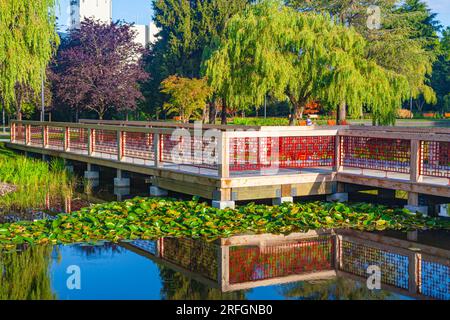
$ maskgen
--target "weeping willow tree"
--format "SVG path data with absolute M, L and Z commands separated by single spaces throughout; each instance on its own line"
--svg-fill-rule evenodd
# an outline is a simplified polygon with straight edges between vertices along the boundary
M 45 74 L 44 70 L 55 51 L 59 41 L 56 30 L 55 5 L 56 0 L 0 0 L 0 92 L 3 102 L 8 110 L 15 105 L 18 118 L 21 118 L 20 103 L 17 107 L 18 88 L 28 88 L 35 92 L 39 92 L 41 85 L 42 78 Z
M 430 13 L 424 1 L 412 0 L 403 1 L 397 0 L 317 0 L 313 1 L 305 0 L 285 0 L 288 5 L 302 12 L 313 12 L 321 14 L 330 14 L 334 22 L 343 26 L 355 28 L 367 41 L 366 57 L 373 60 L 391 73 L 391 77 L 399 74 L 408 80 L 408 98 L 416 99 L 423 96 L 425 102 L 434 104 L 436 100 L 436 95 L 430 85 L 429 77 L 432 71 L 432 65 L 436 58 L 436 47 L 438 40 L 437 31 L 439 27 L 434 19 L 436 15 Z M 379 119 L 390 118 L 394 116 L 389 108 L 380 107 L 373 110 L 375 122 Z M 375 12 L 368 8 L 374 4 L 379 10 L 379 28 L 369 28 L 368 26 Z M 339 119 L 345 119 L 346 104 L 342 101 L 339 108 Z M 394 119 L 388 121 L 381 121 L 381 123 L 392 123 Z
M 321 100 L 333 105 L 347 103 L 351 115 L 360 116 L 363 106 L 373 110 L 374 122 L 382 124 L 393 123 L 396 110 L 408 95 L 408 84 L 406 78 L 381 66 L 374 60 L 367 57 L 367 41 L 354 29 L 333 23 L 329 16 L 308 12 L 299 12 L 276 0 L 265 0 L 236 15 L 229 21 L 226 32 L 227 37 L 205 63 L 205 72 L 213 89 L 220 94 L 227 103 L 244 109 L 247 105 L 262 105 L 264 98 L 267 93 L 280 100 L 288 98 L 292 106 L 290 125 L 294 124 L 294 119 L 302 116 L 305 105 L 314 100 Z

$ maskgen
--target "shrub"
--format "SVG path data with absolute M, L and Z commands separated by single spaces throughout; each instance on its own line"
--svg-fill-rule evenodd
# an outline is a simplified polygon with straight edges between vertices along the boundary
M 413 119 L 414 117 L 413 113 L 409 110 L 405 109 L 399 109 L 397 112 L 397 118 L 402 119 Z

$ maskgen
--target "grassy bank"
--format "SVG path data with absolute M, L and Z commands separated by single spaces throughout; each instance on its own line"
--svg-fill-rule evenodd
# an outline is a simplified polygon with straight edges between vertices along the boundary
M 257 233 L 288 234 L 294 232 L 305 232 L 309 230 L 337 228 L 351 228 L 368 231 L 379 230 L 403 230 L 450 229 L 450 223 L 436 219 L 417 216 L 403 209 L 390 209 L 383 206 L 367 204 L 352 204 L 313 202 L 293 204 L 285 204 L 281 206 L 269 206 L 252 204 L 235 209 L 218 210 L 198 201 L 181 201 L 153 198 L 137 198 L 129 201 L 95 205 L 67 215 L 59 215 L 56 220 L 50 221 L 23 222 L 0 225 L 0 247 L 10 249 L 19 244 L 64 244 L 100 241 L 102 240 L 116 242 L 123 240 L 152 239 L 163 237 L 176 237 L 203 238 L 209 240 L 245 233 Z
M 0 197 L 0 212 L 7 212 L 11 210 L 22 210 L 31 208 L 36 209 L 45 207 L 46 201 L 49 196 L 54 197 L 64 197 L 72 195 L 74 186 L 73 178 L 66 172 L 62 160 L 53 160 L 50 164 L 46 162 L 21 156 L 5 148 L 3 144 L 0 144 L 0 182 L 6 183 L 15 186 L 16 191 Z

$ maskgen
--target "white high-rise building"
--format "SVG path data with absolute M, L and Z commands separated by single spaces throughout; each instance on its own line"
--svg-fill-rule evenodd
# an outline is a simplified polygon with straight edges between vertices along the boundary
M 69 28 L 72 29 L 79 28 L 82 21 L 87 18 L 93 18 L 93 19 L 108 23 L 112 21 L 112 0 L 71 0 L 70 5 L 70 23 Z M 150 43 L 155 43 L 155 36 L 158 31 L 155 25 L 152 23 L 149 25 L 134 25 L 133 29 L 136 33 L 136 37 L 135 41 L 145 47 Z
M 83 20 L 86 18 L 91 18 L 102 21 L 107 23 L 112 21 L 112 0 L 71 0 L 70 5 L 70 29 L 78 28 Z

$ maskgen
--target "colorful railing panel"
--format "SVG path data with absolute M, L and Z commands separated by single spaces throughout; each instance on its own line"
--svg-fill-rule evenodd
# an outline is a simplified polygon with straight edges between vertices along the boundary
M 64 147 L 64 128 L 62 127 L 55 127 L 49 126 L 47 130 L 47 145 L 49 148 L 58 149 L 62 150 Z
M 411 144 L 410 140 L 382 138 L 357 137 L 351 136 L 343 136 L 341 165 L 347 167 L 377 170 L 402 173 L 410 173 L 411 149 Z
M 218 280 L 218 259 L 220 247 L 218 245 L 201 240 L 187 239 L 165 238 L 163 241 L 162 255 L 164 259 L 193 272 L 198 273 L 212 280 Z
M 153 134 L 149 133 L 131 132 L 123 132 L 123 156 L 145 160 L 154 160 L 154 139 Z
M 110 130 L 95 130 L 94 135 L 93 152 L 102 153 L 100 154 L 118 155 L 118 149 L 117 132 Z
M 184 165 L 190 165 L 201 168 L 214 169 L 218 169 L 218 159 L 217 140 L 214 138 L 190 136 L 174 136 L 166 134 L 162 135 L 161 148 L 161 156 L 160 160 L 163 162 Z
M 306 239 L 297 241 L 293 243 L 274 245 L 262 246 L 234 246 L 229 249 L 230 260 L 229 269 L 229 280 L 230 284 L 244 283 L 246 282 L 263 280 L 318 271 L 331 270 L 334 266 L 334 237 L 320 237 L 322 238 Z
M 450 142 L 426 141 L 422 141 L 421 146 L 421 158 L 423 162 L 421 169 L 421 174 L 428 176 L 448 178 L 450 179 Z
M 368 273 L 368 268 L 371 266 L 378 266 L 381 271 L 381 282 L 388 285 L 407 290 L 409 289 L 409 256 L 387 251 L 374 247 L 353 241 L 343 240 L 341 243 L 341 270 L 367 279 Z
M 421 294 L 432 298 L 446 300 L 450 300 L 450 266 L 442 264 L 435 262 L 425 260 L 427 259 L 422 259 L 421 264 L 421 273 L 419 290 Z
M 263 137 L 241 138 L 234 138 L 230 139 L 230 171 L 240 171 L 257 170 L 273 168 L 292 169 L 296 169 L 318 167 L 330 167 L 335 165 L 335 136 L 297 136 L 295 137 Z
M 13 139 L 12 140 L 17 143 L 21 143 L 24 144 L 25 142 L 25 133 L 26 127 L 23 125 L 19 123 L 20 124 L 15 124 L 12 129 L 11 134 L 13 135 Z
M 75 151 L 87 151 L 88 149 L 89 138 L 88 133 L 88 129 L 82 128 L 69 128 L 69 135 L 68 146 L 70 150 Z
M 41 126 L 30 126 L 29 133 L 30 131 L 30 144 L 38 146 L 42 146 L 43 144 L 43 127 Z

